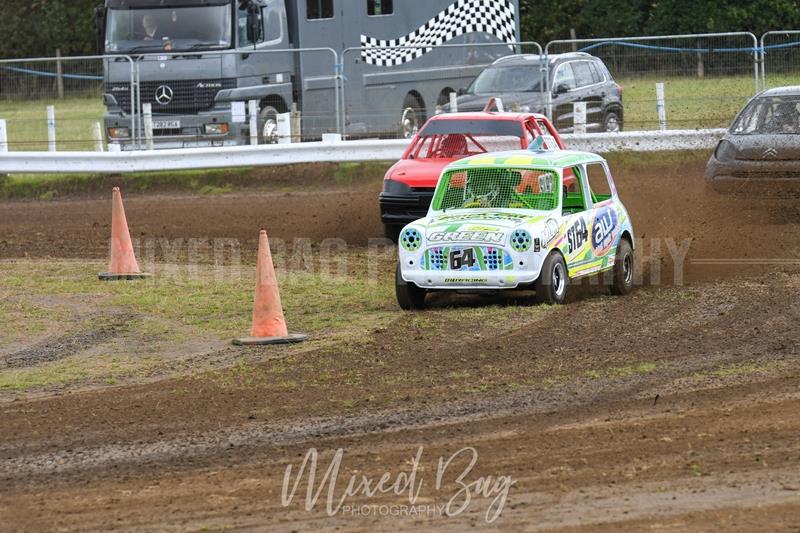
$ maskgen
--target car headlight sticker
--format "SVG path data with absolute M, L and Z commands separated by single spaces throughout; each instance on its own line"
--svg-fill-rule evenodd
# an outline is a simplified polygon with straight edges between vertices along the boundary
M 515 230 L 511 235 L 511 247 L 517 252 L 525 252 L 529 250 L 532 244 L 532 240 L 531 236 L 529 232 L 525 230 Z
M 418 250 L 421 246 L 422 242 L 422 235 L 417 229 L 413 228 L 406 228 L 402 233 L 400 240 L 402 247 L 408 251 L 414 251 Z

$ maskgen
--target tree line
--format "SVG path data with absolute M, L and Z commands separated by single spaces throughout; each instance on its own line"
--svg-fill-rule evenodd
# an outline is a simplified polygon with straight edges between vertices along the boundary
M 544 43 L 554 39 L 569 38 L 572 28 L 580 38 L 678 34 L 713 32 L 749 31 L 759 35 L 768 30 L 787 29 L 800 29 L 800 0 L 561 0 L 554 2 L 520 0 L 522 39 Z M 101 2 L 97 0 L 2 0 L 0 23 L 0 58 L 41 57 L 54 56 L 57 48 L 65 55 L 90 55 L 95 54 L 94 7 Z

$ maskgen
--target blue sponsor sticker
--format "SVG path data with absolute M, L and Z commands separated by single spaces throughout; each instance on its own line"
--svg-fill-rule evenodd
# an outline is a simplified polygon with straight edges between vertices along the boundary
M 606 207 L 597 212 L 594 219 L 592 229 L 592 246 L 596 256 L 601 256 L 607 254 L 611 249 L 615 241 L 615 237 L 617 232 L 618 218 L 616 211 L 612 208 Z

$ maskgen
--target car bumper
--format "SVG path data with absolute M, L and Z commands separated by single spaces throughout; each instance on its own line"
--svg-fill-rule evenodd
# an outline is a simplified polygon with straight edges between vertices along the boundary
M 382 222 L 385 224 L 405 225 L 426 216 L 432 200 L 434 189 L 428 190 L 412 190 L 411 192 L 402 194 L 380 193 L 379 200 Z
M 419 287 L 431 290 L 479 290 L 516 289 L 522 286 L 531 285 L 538 277 L 538 272 L 503 272 L 481 271 L 429 271 L 413 270 L 409 271 L 401 270 L 401 277 L 408 283 L 413 283 Z

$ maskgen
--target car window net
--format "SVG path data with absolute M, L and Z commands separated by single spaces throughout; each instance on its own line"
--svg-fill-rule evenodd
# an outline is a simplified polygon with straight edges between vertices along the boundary
M 464 170 L 453 170 L 446 173 L 441 180 L 434 199 L 434 210 L 464 209 L 473 208 L 522 209 L 546 211 L 554 209 L 558 206 L 559 176 L 552 170 L 505 168 L 477 168 Z

